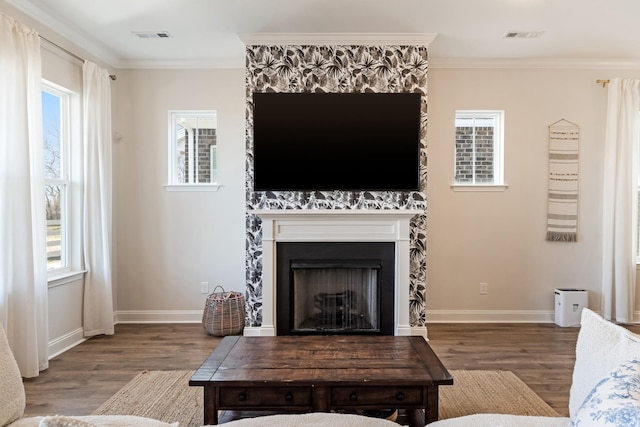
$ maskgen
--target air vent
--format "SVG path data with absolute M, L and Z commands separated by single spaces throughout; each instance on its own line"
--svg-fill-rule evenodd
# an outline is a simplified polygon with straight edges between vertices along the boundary
M 134 31 L 133 34 L 135 34 L 138 38 L 147 39 L 153 39 L 172 38 L 171 34 L 167 31 Z
M 531 32 L 526 32 L 522 31 L 518 32 L 513 31 L 515 32 L 508 32 L 502 37 L 507 38 L 528 38 L 526 39 L 534 38 L 538 38 L 542 36 L 544 32 L 543 31 Z

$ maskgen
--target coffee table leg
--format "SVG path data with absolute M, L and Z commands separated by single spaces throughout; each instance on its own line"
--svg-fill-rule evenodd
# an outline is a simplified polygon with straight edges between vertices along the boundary
M 433 422 L 438 420 L 438 398 L 439 400 L 438 386 L 428 386 L 427 389 L 427 407 L 425 413 L 425 420 L 426 424 Z
M 216 401 L 217 387 L 204 386 L 204 425 L 218 425 L 218 413 L 216 405 Z
M 321 387 L 313 387 L 312 392 L 312 406 L 314 412 L 330 412 L 330 395 L 329 388 L 320 386 Z
M 406 414 L 407 418 L 408 426 L 413 427 L 424 427 L 425 425 L 424 411 L 421 409 L 415 409 L 411 408 L 406 410 Z

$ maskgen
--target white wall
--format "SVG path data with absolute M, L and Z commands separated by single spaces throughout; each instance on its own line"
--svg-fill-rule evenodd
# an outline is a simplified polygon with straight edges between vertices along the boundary
M 598 311 L 600 302 L 601 251 L 602 151 L 606 90 L 594 81 L 600 78 L 639 76 L 629 71 L 532 69 L 457 69 L 433 68 L 429 70 L 428 143 L 427 321 L 553 321 L 553 290 L 557 287 L 579 287 L 590 291 L 590 306 Z M 223 284 L 227 289 L 244 290 L 244 96 L 244 70 L 120 70 L 115 84 L 117 101 L 115 128 L 125 139 L 114 147 L 115 187 L 117 309 L 119 320 L 199 320 L 204 299 L 198 287 L 201 281 Z M 218 193 L 171 193 L 162 189 L 166 179 L 167 109 L 215 109 L 219 110 L 221 179 L 225 185 Z M 450 187 L 453 177 L 454 110 L 459 109 L 505 109 L 505 178 L 509 188 L 503 192 L 453 192 Z M 564 117 L 581 127 L 579 236 L 577 243 L 545 242 L 548 147 L 548 125 Z M 488 295 L 479 295 L 479 282 L 488 282 Z
M 633 71 L 521 69 L 434 69 L 429 69 L 428 146 L 427 321 L 553 321 L 553 290 L 557 287 L 576 287 L 590 290 L 590 306 L 599 310 L 600 294 L 602 146 L 606 90 L 594 82 L 597 78 L 634 77 Z M 124 137 L 114 145 L 114 222 L 116 313 L 117 321 L 200 321 L 205 296 L 199 292 L 201 280 L 223 285 L 227 290 L 244 291 L 245 279 L 245 163 L 245 92 L 244 69 L 213 70 L 117 70 L 118 79 L 114 84 L 114 130 Z M 457 193 L 450 189 L 453 173 L 453 120 L 455 109 L 505 109 L 505 156 L 507 191 L 494 193 Z M 217 109 L 219 120 L 220 179 L 223 186 L 218 192 L 167 192 L 164 188 L 167 172 L 167 111 L 171 109 Z M 581 126 L 579 235 L 577 243 L 545 242 L 548 125 L 563 117 Z M 479 282 L 488 282 L 488 295 L 479 295 Z
M 114 145 L 114 225 L 116 303 L 117 321 L 200 321 L 206 295 L 201 294 L 200 283 L 206 281 L 213 285 L 221 284 L 226 290 L 245 291 L 245 134 L 244 69 L 220 69 L 216 70 L 119 70 L 114 84 L 117 101 L 114 118 L 114 131 L 122 135 L 122 140 Z M 218 145 L 219 181 L 223 186 L 216 192 L 170 192 L 163 187 L 167 182 L 168 109 L 215 109 L 218 114 Z
M 596 79 L 627 76 L 640 77 L 640 72 L 595 70 L 503 69 L 429 69 L 427 256 L 427 321 L 553 321 L 555 287 L 581 288 L 589 290 L 589 307 L 600 309 L 603 147 L 607 90 L 595 83 Z M 505 192 L 456 192 L 452 190 L 454 157 L 454 114 L 457 109 L 505 109 L 505 180 L 509 187 Z M 545 242 L 548 175 L 548 125 L 563 118 L 580 125 L 579 226 L 577 243 Z M 479 295 L 479 282 L 488 282 L 488 295 Z

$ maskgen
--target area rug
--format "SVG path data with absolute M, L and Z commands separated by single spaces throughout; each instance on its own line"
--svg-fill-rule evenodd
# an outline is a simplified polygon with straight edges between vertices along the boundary
M 201 426 L 203 422 L 203 392 L 201 387 L 191 387 L 187 384 L 194 371 L 143 371 L 98 408 L 92 415 L 134 415 L 154 418 L 166 422 L 180 422 L 180 427 L 194 427 Z M 451 370 L 454 386 L 440 386 L 439 414 L 442 419 L 477 413 L 497 413 L 523 415 L 558 416 L 557 412 L 548 405 L 511 371 L 491 371 Z

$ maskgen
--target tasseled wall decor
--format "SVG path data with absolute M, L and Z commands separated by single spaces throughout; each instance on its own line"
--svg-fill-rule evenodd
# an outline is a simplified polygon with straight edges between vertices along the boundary
M 564 118 L 549 126 L 549 176 L 548 199 L 547 226 L 546 241 L 552 241 L 577 242 L 578 208 L 579 150 L 580 134 L 580 127 Z

